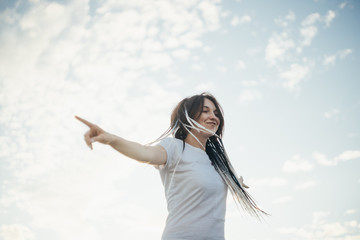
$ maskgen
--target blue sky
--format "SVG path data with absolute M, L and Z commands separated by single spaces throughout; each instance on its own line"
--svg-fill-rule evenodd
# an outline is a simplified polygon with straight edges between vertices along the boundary
M 166 216 L 166 203 L 159 175 L 154 167 L 130 160 L 106 146 L 96 145 L 91 152 L 82 140 L 86 128 L 72 117 L 76 114 L 98 124 L 109 132 L 144 144 L 153 141 L 167 129 L 172 109 L 182 98 L 205 91 L 215 95 L 225 110 L 225 128 L 224 143 L 234 166 L 250 187 L 249 191 L 261 207 L 272 215 L 263 224 L 239 211 L 230 196 L 228 200 L 226 222 L 226 239 L 318 240 L 360 240 L 360 130 L 359 35 L 358 26 L 360 22 L 358 1 L 309 1 L 222 1 L 218 0 L 154 1 L 53 1 L 0 1 L 0 239 L 8 240 L 53 239 L 66 240 L 77 239 L 160 239 Z

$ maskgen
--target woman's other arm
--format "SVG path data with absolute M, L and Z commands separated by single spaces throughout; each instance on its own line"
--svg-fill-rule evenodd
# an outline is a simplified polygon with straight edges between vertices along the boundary
M 129 141 L 125 139 L 109 133 L 105 131 L 98 126 L 88 121 L 77 116 L 74 117 L 89 127 L 89 130 L 85 133 L 84 138 L 87 145 L 93 150 L 92 143 L 95 142 L 99 142 L 103 144 L 109 145 L 116 150 L 126 156 L 133 159 L 141 162 L 148 163 L 154 165 L 161 165 L 166 163 L 167 155 L 165 149 L 161 146 L 146 146 L 135 142 Z

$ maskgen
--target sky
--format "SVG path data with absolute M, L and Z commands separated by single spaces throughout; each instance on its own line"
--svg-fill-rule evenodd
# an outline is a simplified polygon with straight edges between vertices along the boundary
M 160 239 L 167 214 L 164 192 L 158 171 L 153 167 L 127 158 L 107 146 L 95 144 L 92 152 L 82 139 L 87 127 L 74 119 L 74 115 L 80 116 L 121 137 L 144 144 L 156 139 L 169 127 L 171 111 L 183 98 L 206 91 L 212 93 L 222 105 L 225 115 L 225 132 L 223 140 L 230 159 L 237 172 L 250 187 L 249 191 L 260 207 L 271 215 L 261 222 L 239 209 L 229 194 L 225 224 L 226 240 L 360 240 L 360 53 L 360 2 L 355 0 L 254 1 L 246 0 L 151 0 L 147 1 L 99 0 L 73 0 L 57 1 L 35 0 L 21 1 L 0 0 L 0 236 L 1 240 Z

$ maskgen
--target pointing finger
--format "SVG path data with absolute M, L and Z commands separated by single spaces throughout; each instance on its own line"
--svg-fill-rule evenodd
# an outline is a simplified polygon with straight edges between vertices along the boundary
M 86 125 L 91 128 L 92 127 L 96 125 L 88 121 L 77 116 L 74 117 Z

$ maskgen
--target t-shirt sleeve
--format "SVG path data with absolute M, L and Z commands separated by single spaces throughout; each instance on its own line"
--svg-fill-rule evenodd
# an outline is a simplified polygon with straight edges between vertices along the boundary
M 179 145 L 178 141 L 180 140 L 173 138 L 166 138 L 162 140 L 161 140 L 158 145 L 161 145 L 166 151 L 167 155 L 167 159 L 165 164 L 161 165 L 158 166 L 159 169 L 168 168 L 166 169 L 171 169 L 174 165 L 174 163 L 179 155 Z

